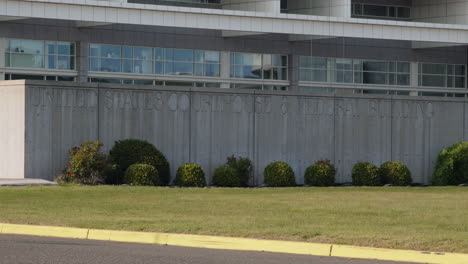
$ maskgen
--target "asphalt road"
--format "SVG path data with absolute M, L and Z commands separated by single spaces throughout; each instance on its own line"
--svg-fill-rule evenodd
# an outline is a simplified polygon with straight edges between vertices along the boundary
M 141 264 L 149 263 L 164 264 L 182 264 L 186 263 L 195 264 L 287 264 L 291 263 L 304 264 L 400 264 L 403 262 L 393 262 L 336 258 L 257 252 L 202 249 L 154 245 L 108 242 L 87 240 L 52 238 L 30 236 L 0 235 L 0 264 L 75 264 L 79 263 L 94 264 L 136 263 Z

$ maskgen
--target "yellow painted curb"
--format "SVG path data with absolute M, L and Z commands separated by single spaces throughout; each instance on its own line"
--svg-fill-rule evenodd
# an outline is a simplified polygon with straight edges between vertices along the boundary
M 430 252 L 406 250 L 385 249 L 379 248 L 364 247 L 340 245 L 333 245 L 331 256 L 336 257 L 356 258 L 365 259 L 374 259 L 394 261 L 441 264 L 468 264 L 468 255 L 464 254 L 450 253 L 444 253 Z
M 40 236 L 51 236 L 56 237 L 71 238 L 86 239 L 87 237 L 88 229 L 74 228 L 61 227 L 43 226 L 25 225 L 7 224 L 3 224 L 2 233 L 9 234 L 29 235 Z
M 306 255 L 369 259 L 436 264 L 468 264 L 468 254 L 425 252 L 420 251 L 387 249 L 364 247 L 340 245 L 285 241 L 266 240 L 243 238 L 212 236 L 180 234 L 173 234 L 153 232 L 141 232 L 91 229 L 27 225 L 23 225 L 0 223 L 0 233 L 7 234 L 12 234 L 72 238 L 111 241 L 139 243 L 143 243 L 202 248 L 233 250 L 260 251 Z

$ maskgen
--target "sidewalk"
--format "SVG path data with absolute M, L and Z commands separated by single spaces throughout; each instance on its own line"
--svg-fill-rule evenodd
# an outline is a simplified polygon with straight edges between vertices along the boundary
M 58 184 L 54 182 L 41 179 L 4 179 L 0 178 L 0 186 L 25 186 L 36 185 L 51 186 L 56 185 Z

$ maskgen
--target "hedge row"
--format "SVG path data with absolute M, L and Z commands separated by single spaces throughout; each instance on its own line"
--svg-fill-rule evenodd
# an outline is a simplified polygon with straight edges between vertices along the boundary
M 148 185 L 167 185 L 170 181 L 170 168 L 167 159 L 155 146 L 145 140 L 127 139 L 116 142 L 107 156 L 101 150 L 103 144 L 98 141 L 88 141 L 73 148 L 69 151 L 70 161 L 67 167 L 59 177 L 57 181 L 87 184 L 115 184 Z M 358 186 L 377 186 L 387 184 L 399 186 L 406 186 L 412 183 L 411 172 L 402 162 L 384 162 L 379 168 L 373 164 L 366 162 L 358 162 L 352 169 L 352 184 Z M 432 185 L 453 185 L 468 183 L 468 142 L 459 142 L 440 152 L 432 179 Z M 252 163 L 248 158 L 236 157 L 232 156 L 227 158 L 226 164 L 217 168 L 213 175 L 213 186 L 236 187 L 248 186 L 251 177 Z M 307 168 L 304 175 L 305 184 L 315 186 L 335 186 L 336 167 L 328 160 L 320 160 Z M 267 165 L 264 170 L 264 184 L 274 187 L 296 185 L 294 172 L 290 165 L 281 161 L 276 161 Z M 205 173 L 200 165 L 193 163 L 185 163 L 178 168 L 174 184 L 181 186 L 194 186 L 199 187 L 206 186 Z

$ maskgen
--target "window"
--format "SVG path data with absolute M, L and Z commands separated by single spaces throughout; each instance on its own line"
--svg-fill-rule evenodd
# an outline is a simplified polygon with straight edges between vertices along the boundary
M 445 64 L 420 63 L 418 69 L 419 72 L 418 79 L 419 86 L 437 87 L 460 88 L 465 88 L 466 65 Z
M 289 87 L 285 86 L 268 85 L 256 84 L 242 84 L 232 83 L 231 85 L 230 83 L 230 88 L 239 89 L 244 89 L 263 90 L 270 90 L 283 91 L 287 91 Z
M 379 17 L 391 19 L 410 19 L 410 7 L 393 6 L 377 5 L 369 4 L 353 3 L 352 6 L 352 15 L 356 17 Z
M 90 44 L 90 67 L 91 71 L 133 73 L 141 74 L 180 75 L 220 77 L 220 53 L 213 51 L 204 51 L 185 49 L 171 49 L 108 45 Z
M 5 67 L 18 68 L 33 68 L 61 70 L 75 70 L 75 47 L 74 43 L 66 42 L 45 41 L 29 40 L 12 40 L 6 40 L 5 63 Z
M 408 62 L 377 61 L 353 59 L 312 57 L 301 56 L 299 73 L 300 81 L 319 82 L 344 83 L 359 83 L 368 84 L 397 85 L 406 86 L 410 85 L 410 66 Z
M 264 79 L 269 80 L 287 80 L 287 56 L 281 55 L 264 54 L 248 53 L 231 53 L 231 77 L 236 78 Z

